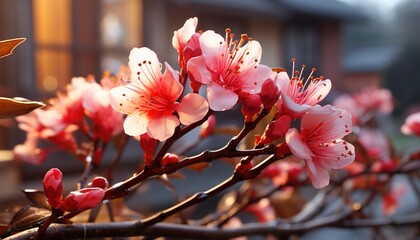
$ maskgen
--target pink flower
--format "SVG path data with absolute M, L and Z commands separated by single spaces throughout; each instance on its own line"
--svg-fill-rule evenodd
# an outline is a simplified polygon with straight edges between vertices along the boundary
M 328 169 L 338 169 L 342 168 L 353 161 L 355 156 L 354 146 L 341 139 L 352 131 L 351 115 L 346 111 L 338 109 L 329 105 L 323 107 L 317 106 L 312 107 L 310 111 L 302 117 L 300 134 L 296 128 L 290 129 L 286 135 L 286 142 L 294 156 L 305 161 L 307 167 L 307 171 L 312 183 L 315 188 L 321 188 L 329 184 L 329 178 Z
M 136 136 L 146 133 L 151 137 L 160 141 L 164 141 L 173 135 L 178 124 L 188 125 L 202 119 L 208 110 L 208 105 L 205 99 L 200 95 L 193 93 L 188 94 L 182 98 L 181 102 L 177 102 L 183 91 L 183 87 L 179 82 L 179 75 L 166 63 L 166 69 L 164 74 L 161 73 L 161 65 L 154 51 L 144 47 L 142 48 L 135 48 L 131 51 L 129 65 L 132 72 L 132 81 L 122 86 L 114 88 L 110 91 L 110 95 L 111 105 L 118 111 L 128 115 L 124 123 L 124 130 L 127 135 Z M 176 112 L 178 116 L 174 114 Z
M 343 109 L 349 112 L 350 113 L 352 117 L 352 121 L 353 125 L 359 124 L 361 119 L 365 113 L 363 107 L 359 105 L 358 104 L 352 96 L 348 94 L 343 94 L 338 97 L 333 101 L 333 105 L 338 108 Z
M 367 88 L 358 93 L 353 95 L 353 97 L 359 106 L 367 112 L 374 111 L 380 112 L 384 114 L 389 114 L 393 111 L 393 107 L 394 107 L 392 94 L 390 90 L 384 89 Z
M 26 115 L 20 116 L 16 118 L 19 124 L 19 128 L 27 132 L 29 137 L 36 137 L 41 139 L 45 139 L 51 142 L 61 149 L 67 150 L 71 152 L 75 151 L 77 147 L 75 138 L 72 134 L 78 127 L 72 124 L 68 124 L 64 123 L 61 114 L 57 112 L 55 108 L 48 108 L 46 109 L 38 109 Z M 27 143 L 26 147 L 36 147 L 34 138 Z M 39 153 L 46 154 L 46 152 L 41 152 Z
M 230 34 L 230 29 L 227 29 L 225 39 L 221 36 L 210 30 L 203 33 L 199 39 L 202 53 L 202 55 L 190 59 L 187 64 L 187 68 L 191 81 L 196 81 L 202 84 L 207 84 L 207 97 L 209 102 L 210 108 L 216 111 L 222 111 L 231 109 L 237 102 L 242 93 L 257 94 L 261 91 L 261 85 L 272 73 L 271 69 L 266 66 L 259 64 L 262 50 L 260 44 L 256 41 L 249 39 L 245 34 L 241 36 L 240 42 L 233 40 L 233 34 Z
M 360 131 L 358 135 L 358 139 L 361 145 L 365 151 L 365 155 L 361 154 L 357 154 L 356 160 L 364 162 L 368 161 L 386 161 L 392 159 L 392 146 L 390 145 L 390 141 L 385 134 L 381 131 L 377 129 L 365 128 L 360 128 Z M 366 154 L 369 159 L 362 159 Z
M 35 165 L 39 165 L 45 161 L 47 156 L 48 152 L 46 149 L 42 149 L 37 147 L 38 142 L 38 138 L 35 133 L 29 132 L 26 135 L 26 139 L 24 143 L 16 145 L 13 150 L 14 158 L 14 159 L 18 160 Z
M 78 191 L 74 191 L 70 192 L 66 198 L 65 198 L 59 208 L 64 212 L 66 211 L 71 212 L 77 212 L 87 210 L 95 207 L 102 202 L 102 200 L 105 194 L 105 190 L 101 188 L 97 187 L 92 187 L 88 188 L 84 188 Z
M 178 51 L 179 57 L 178 59 L 180 67 L 184 69 L 186 68 L 187 61 L 190 59 L 185 59 L 184 51 L 188 43 L 192 37 L 196 32 L 196 28 L 198 23 L 198 21 L 197 17 L 194 17 L 187 20 L 183 26 L 183 27 L 174 32 L 174 35 L 172 39 L 172 44 L 174 48 Z M 188 55 L 191 55 L 191 49 L 190 47 L 188 51 L 187 49 Z M 201 55 L 201 52 L 200 54 L 197 55 Z
M 85 110 L 86 115 L 93 119 L 93 129 L 94 139 L 100 139 L 105 142 L 108 142 L 112 136 L 119 134 L 123 129 L 123 115 L 112 108 L 109 97 L 109 90 L 104 89 L 101 85 L 94 83 L 88 87 L 84 90 L 83 95 L 83 100 L 82 104 Z
M 277 103 L 279 111 L 281 115 L 289 115 L 293 118 L 299 118 L 308 111 L 311 107 L 316 105 L 326 97 L 331 88 L 331 82 L 329 79 L 325 80 L 322 77 L 318 78 L 313 78 L 312 75 L 315 71 L 315 69 L 312 70 L 309 76 L 305 81 L 302 77 L 302 73 L 305 67 L 304 65 L 301 71 L 296 71 L 295 73 L 294 66 L 295 61 L 293 58 L 293 77 L 290 79 L 286 72 L 281 72 L 277 73 L 277 77 L 275 80 L 280 88 L 281 98 Z
M 402 126 L 401 128 L 401 132 L 407 135 L 413 135 L 420 136 L 420 112 L 409 115 L 406 119 L 405 122 Z
M 84 111 L 82 103 L 82 98 L 84 90 L 92 84 L 96 84 L 94 80 L 90 79 L 86 80 L 87 79 L 81 77 L 77 77 L 72 79 L 71 84 L 68 85 L 66 89 L 67 90 L 65 94 L 58 94 L 57 98 L 52 103 L 53 106 L 60 114 L 64 123 L 69 124 L 82 125 L 84 115 Z
M 56 209 L 60 206 L 62 199 L 62 193 L 63 189 L 62 180 L 62 174 L 60 170 L 56 168 L 52 168 L 46 173 L 44 177 L 43 182 L 44 191 L 48 201 L 52 208 Z

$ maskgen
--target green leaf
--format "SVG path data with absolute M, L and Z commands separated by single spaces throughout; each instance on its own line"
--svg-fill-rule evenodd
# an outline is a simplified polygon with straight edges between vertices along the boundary
M 14 39 L 11 39 L 0 41 L 0 58 L 2 58 L 12 54 L 13 50 L 21 43 L 27 39 L 25 38 L 18 38 Z
M 0 97 L 0 118 L 2 118 L 17 117 L 15 116 L 26 114 L 38 108 L 46 106 L 45 105 L 45 104 L 41 102 L 26 100 L 28 99 L 18 98 L 12 98 Z

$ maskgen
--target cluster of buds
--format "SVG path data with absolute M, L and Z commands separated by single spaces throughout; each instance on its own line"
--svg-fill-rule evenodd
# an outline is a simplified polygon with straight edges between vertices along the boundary
M 105 190 L 108 186 L 108 183 L 106 179 L 101 177 L 98 177 L 92 180 L 90 187 L 84 188 L 77 191 L 72 191 L 63 199 L 62 193 L 63 191 L 62 174 L 60 170 L 56 168 L 51 168 L 45 175 L 43 180 L 44 192 L 47 198 L 48 203 L 50 204 L 52 209 L 59 209 L 62 213 L 67 212 L 79 212 L 93 208 L 100 204 L 105 194 Z

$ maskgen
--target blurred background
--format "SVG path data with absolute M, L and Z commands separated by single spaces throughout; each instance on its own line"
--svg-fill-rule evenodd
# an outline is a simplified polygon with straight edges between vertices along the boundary
M 173 32 L 181 27 L 188 18 L 198 16 L 198 30 L 212 29 L 221 34 L 228 26 L 238 36 L 244 32 L 261 43 L 263 50 L 262 63 L 272 67 L 284 67 L 291 73 L 291 58 L 295 57 L 298 63 L 317 68 L 316 76 L 322 75 L 332 80 L 334 88 L 328 101 L 343 92 L 355 92 L 367 87 L 388 87 L 394 95 L 396 106 L 391 123 L 398 123 L 390 128 L 398 132 L 402 120 L 408 112 L 420 109 L 420 1 L 415 0 L 206 0 L 0 0 L 0 40 L 21 37 L 28 38 L 9 57 L 0 59 L 0 96 L 12 97 L 19 96 L 34 100 L 45 101 L 52 97 L 76 76 L 86 76 L 91 74 L 100 79 L 105 70 L 116 74 L 122 65 L 127 65 L 129 52 L 134 47 L 148 46 L 157 53 L 161 62 L 168 61 L 175 69 L 177 65 L 177 54 L 171 43 Z M 0 149 L 12 149 L 15 145 L 24 141 L 25 134 L 19 130 L 13 120 L 0 120 Z M 227 168 L 226 173 L 216 172 L 212 173 L 222 178 L 230 175 L 231 170 Z M 45 172 L 48 167 L 44 167 L 39 173 Z

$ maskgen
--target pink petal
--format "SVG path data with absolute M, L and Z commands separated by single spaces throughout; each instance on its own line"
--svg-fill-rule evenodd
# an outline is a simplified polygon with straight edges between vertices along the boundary
M 192 93 L 185 95 L 180 104 L 176 107 L 176 111 L 178 112 L 180 122 L 184 125 L 189 125 L 202 119 L 208 111 L 209 107 L 207 101 L 203 97 L 198 94 Z
M 299 115 L 300 116 L 307 112 L 311 107 L 310 105 L 304 104 L 298 104 L 293 101 L 288 95 L 282 92 L 281 93 L 281 100 L 284 105 L 289 110 L 295 114 L 293 114 L 295 118 L 296 116 L 294 115 Z
M 311 93 L 311 98 L 307 100 L 306 104 L 310 105 L 314 105 L 318 103 L 324 99 L 327 96 L 331 89 L 332 85 L 330 80 L 328 79 L 316 83 L 315 89 Z
M 315 150 L 316 152 L 317 158 L 320 164 L 325 168 L 340 169 L 354 161 L 355 155 L 355 150 L 353 145 L 349 143 L 344 144 L 344 141 L 338 140 L 334 143 L 328 143 L 328 146 L 320 146 Z
M 310 112 L 302 117 L 301 128 L 307 130 L 316 132 L 317 138 L 320 139 L 320 143 L 324 143 L 331 142 L 334 140 L 339 139 L 349 134 L 352 130 L 352 125 L 351 116 L 346 110 L 338 109 L 330 105 L 327 105 L 322 107 L 318 106 L 314 106 L 310 108 Z
M 272 69 L 267 66 L 263 65 L 259 65 L 255 68 L 253 68 L 248 71 L 240 73 L 243 80 L 242 80 L 244 84 L 243 87 L 243 91 L 246 92 L 253 94 L 257 94 L 257 93 L 261 92 L 261 89 L 263 82 L 270 78 L 272 74 Z
M 140 135 L 147 132 L 147 125 L 149 121 L 149 119 L 144 115 L 137 112 L 134 113 L 129 115 L 128 115 L 123 124 L 124 130 L 127 135 L 134 136 Z
M 288 86 L 290 83 L 290 79 L 287 73 L 285 72 L 281 72 L 277 74 L 276 83 L 277 83 L 280 90 L 285 93 L 287 92 Z
M 134 103 L 139 101 L 140 95 L 127 86 L 131 85 L 129 84 L 125 86 L 121 86 L 111 89 L 109 93 L 109 98 L 111 106 L 116 110 L 122 113 L 126 114 L 130 114 L 136 111 L 136 109 L 137 105 Z
M 171 116 L 162 116 L 161 118 L 155 119 L 149 122 L 147 126 L 147 131 L 150 137 L 151 137 L 160 141 L 164 141 L 173 135 L 175 131 L 175 129 L 179 124 L 180 123 L 177 117 L 173 115 L 169 115 Z
M 260 44 L 257 40 L 252 40 L 238 50 L 235 58 L 234 61 L 238 61 L 240 57 L 244 56 L 243 57 L 242 62 L 243 60 L 242 69 L 243 70 L 247 71 L 248 69 L 252 68 L 257 64 L 260 62 L 261 57 L 262 53 L 262 49 Z
M 187 69 L 189 76 L 191 79 L 191 81 L 195 81 L 199 82 L 203 84 L 207 84 L 211 82 L 212 78 L 211 75 L 206 66 L 206 61 L 204 57 L 203 56 L 199 56 L 190 59 L 187 64 Z
M 184 49 L 179 49 L 185 47 L 186 44 L 194 33 L 195 33 L 197 25 L 198 25 L 198 19 L 199 18 L 195 17 L 194 18 L 190 18 L 184 23 L 183 27 L 174 32 L 174 35 L 172 39 L 172 44 L 175 49 L 179 51 L 181 50 L 182 51 Z
M 314 155 L 308 147 L 303 141 L 299 133 L 296 128 L 293 128 L 289 129 L 285 137 L 287 145 L 288 143 L 289 148 L 293 154 L 294 155 L 298 158 L 302 160 L 311 160 Z
M 328 185 L 330 180 L 330 176 L 329 175 L 328 170 L 321 166 L 317 164 L 314 164 L 314 169 L 310 169 L 309 167 L 307 172 L 312 182 L 313 187 L 319 189 L 324 187 Z M 308 161 L 305 162 L 308 164 Z
M 161 65 L 155 52 L 146 47 L 140 48 L 133 48 L 130 53 L 129 58 L 129 66 L 132 73 L 131 79 L 133 83 L 147 86 L 154 85 L 156 80 L 160 79 L 162 75 L 161 70 Z M 137 75 L 138 72 L 141 75 Z
M 200 38 L 200 47 L 201 45 L 202 54 L 206 61 L 208 69 L 209 67 L 213 72 L 218 72 L 217 70 L 221 68 L 220 66 L 221 64 L 221 60 L 223 60 L 222 54 L 226 54 L 227 48 L 225 40 L 221 35 L 217 34 L 213 31 L 212 30 L 208 30 L 203 33 Z
M 179 83 L 179 75 L 177 71 L 173 70 L 171 66 L 167 63 L 165 63 L 165 68 L 166 66 L 165 72 L 160 82 L 159 87 L 159 88 L 164 90 L 166 94 L 167 94 L 171 97 L 171 101 L 175 102 L 181 94 L 183 90 L 183 87 L 181 83 Z
M 217 84 L 209 84 L 207 88 L 207 96 L 209 104 L 211 109 L 215 111 L 223 111 L 231 109 L 237 102 L 238 100 L 238 95 L 230 90 L 224 88 Z

